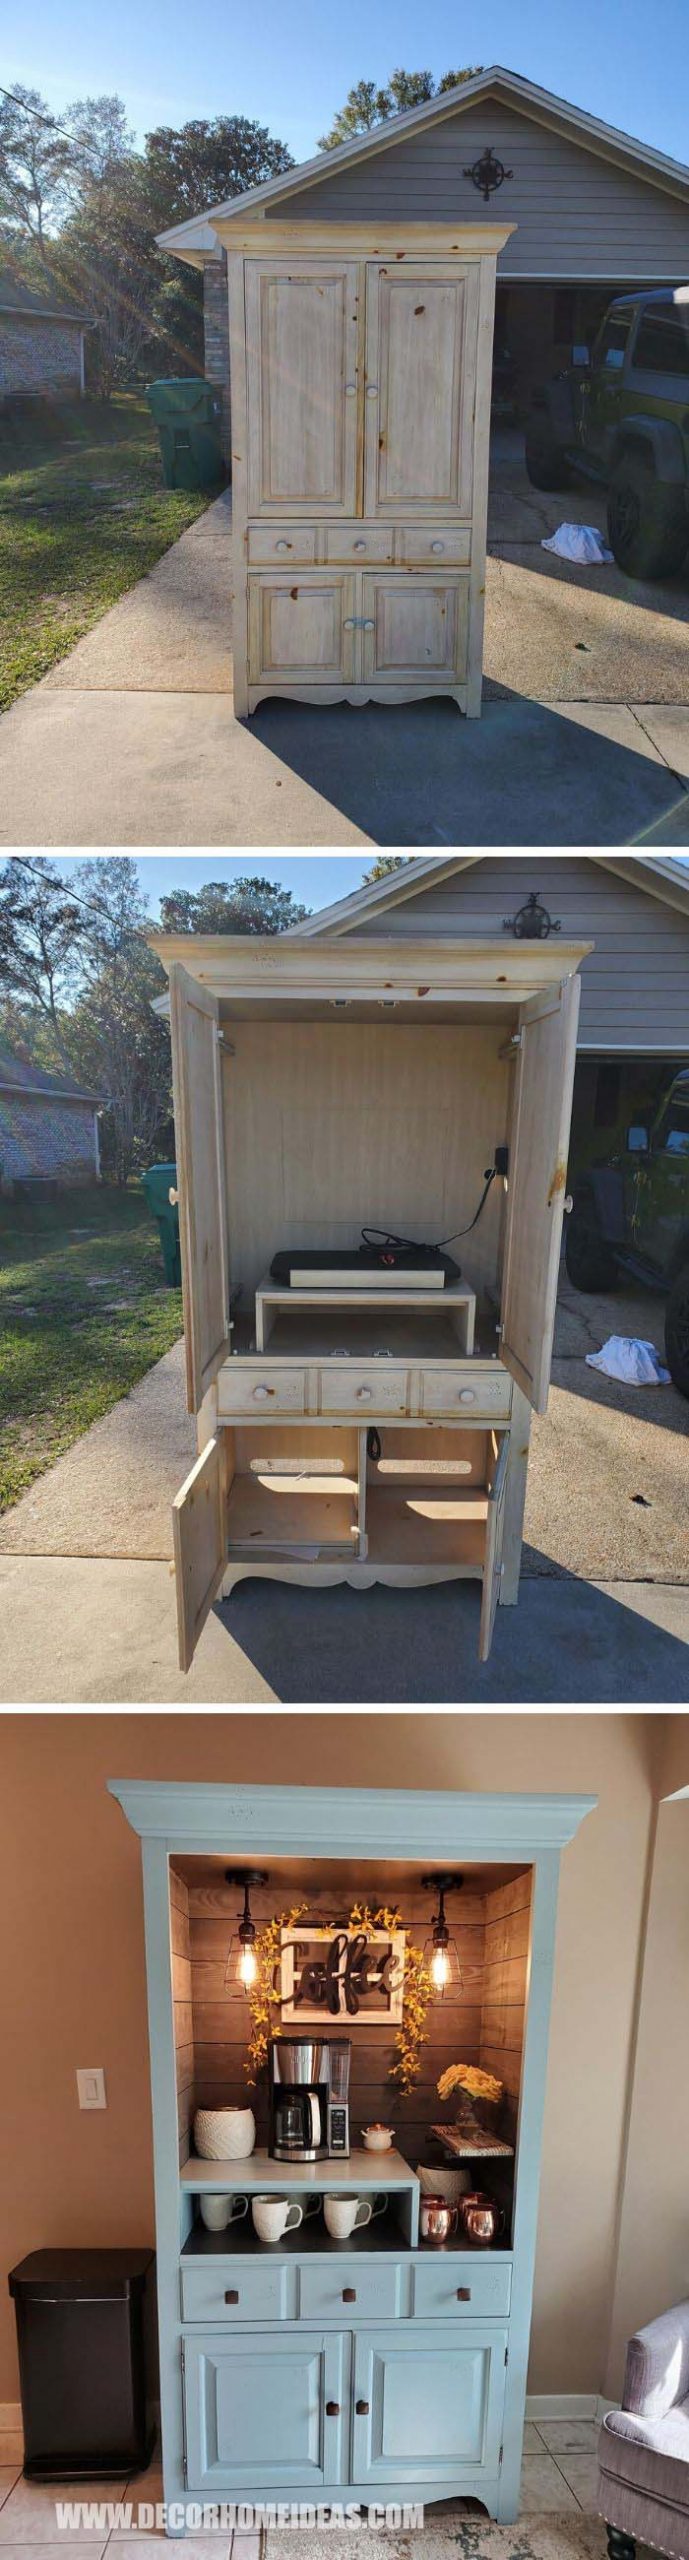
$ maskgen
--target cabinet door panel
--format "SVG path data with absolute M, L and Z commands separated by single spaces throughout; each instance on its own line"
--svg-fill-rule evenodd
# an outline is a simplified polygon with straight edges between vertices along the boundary
M 446 685 L 453 680 L 462 681 L 466 671 L 468 616 L 468 579 L 459 577 L 393 574 L 363 576 L 364 677 L 386 683 L 414 683 Z
M 179 1664 L 185 1673 L 190 1667 L 197 1643 L 220 1586 L 227 1559 L 227 1535 L 223 1448 L 220 1439 L 213 1437 L 203 1450 L 173 1503 L 173 1536 L 177 1613 Z
M 405 2481 L 436 2484 L 497 2469 L 504 2398 L 506 2329 L 493 2323 L 434 2324 L 432 2328 L 414 2323 L 406 2330 L 361 2333 L 355 2340 L 354 2431 L 353 2477 L 362 2486 Z
M 222 1138 L 223 1112 L 217 999 L 177 962 L 170 967 L 169 980 L 175 1129 L 187 1377 L 188 1411 L 196 1413 L 229 1350 L 228 1316 L 229 1290 L 224 1156 Z
M 342 2480 L 345 2435 L 348 2343 L 343 2335 L 245 2333 L 212 2333 L 185 2339 L 185 2414 L 189 2486 L 194 2491 L 254 2490 L 296 2487 L 314 2491 Z M 338 2414 L 327 2415 L 328 2402 Z
M 249 579 L 249 664 L 251 681 L 257 683 L 272 679 L 285 683 L 335 684 L 352 682 L 354 674 L 354 578 L 345 574 L 324 570 L 320 575 Z
M 503 1296 L 501 1357 L 535 1410 L 542 1413 L 546 1408 L 550 1375 L 565 1194 L 580 993 L 578 974 L 532 1000 L 522 1008 L 511 1140 Z
M 279 510 L 354 514 L 356 507 L 359 305 L 359 266 L 354 262 L 296 259 L 288 265 L 269 260 L 249 262 L 246 272 L 247 375 L 249 428 L 248 514 Z
M 389 268 L 382 264 L 367 266 L 366 311 L 365 462 L 365 512 L 369 514 L 471 514 L 473 402 L 477 305 L 477 271 L 455 264 L 405 264 Z
M 509 1456 L 509 1435 L 504 1434 L 495 1465 L 488 1507 L 479 1643 L 479 1658 L 483 1661 L 489 1659 L 501 1584 L 503 1542 Z

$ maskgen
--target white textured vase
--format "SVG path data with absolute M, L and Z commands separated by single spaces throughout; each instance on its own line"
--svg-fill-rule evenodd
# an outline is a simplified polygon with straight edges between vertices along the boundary
M 218 2110 L 197 2110 L 194 2119 L 194 2140 L 197 2156 L 211 2160 L 235 2160 L 248 2158 L 255 2148 L 256 2128 L 254 2115 L 251 2108 L 228 2107 Z

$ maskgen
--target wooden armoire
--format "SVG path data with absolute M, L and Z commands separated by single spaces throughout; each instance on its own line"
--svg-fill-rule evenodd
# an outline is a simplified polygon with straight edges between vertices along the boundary
M 480 713 L 492 347 L 496 258 L 510 231 L 506 225 L 292 221 L 242 213 L 241 204 L 213 222 L 228 252 L 232 402 L 235 712 L 243 718 L 268 694 L 316 703 L 405 702 L 445 692 L 470 716 Z

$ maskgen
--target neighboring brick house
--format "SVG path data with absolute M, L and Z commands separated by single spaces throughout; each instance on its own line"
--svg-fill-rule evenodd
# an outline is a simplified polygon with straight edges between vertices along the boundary
M 86 330 L 93 325 L 92 320 L 55 289 L 47 279 L 45 287 L 26 284 L 10 265 L 0 268 L 0 403 L 25 396 L 80 397 L 84 392 L 84 342 Z
M 15 1183 L 87 1184 L 100 1177 L 98 1115 L 103 1098 L 79 1088 L 68 1079 L 53 1076 L 8 1054 L 0 1051 L 0 1191 L 12 1188 Z

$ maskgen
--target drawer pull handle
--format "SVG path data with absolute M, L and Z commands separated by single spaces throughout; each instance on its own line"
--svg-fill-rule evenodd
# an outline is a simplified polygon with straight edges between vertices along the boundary
M 329 2417 L 339 2417 L 340 2413 L 340 2404 L 329 2400 L 326 2404 L 326 2415 Z
M 356 553 L 361 553 L 365 552 L 367 548 L 367 544 L 365 540 L 356 540 L 353 545 L 353 551 Z
M 274 1394 L 275 1390 L 266 1384 L 260 1383 L 255 1386 L 252 1392 L 254 1400 L 266 1400 Z
M 443 541 L 433 541 L 431 545 L 431 552 L 435 555 L 443 554 L 445 547 Z
M 275 548 L 277 553 L 285 553 L 292 548 L 287 540 L 281 539 L 276 542 Z
M 372 1389 L 369 1385 L 363 1384 L 356 1391 L 357 1400 L 368 1401 L 372 1400 Z
M 470 2301 L 471 2297 L 471 2290 L 469 2287 L 461 2286 L 457 2288 L 457 2297 L 458 2301 Z
M 370 2405 L 368 2401 L 364 2399 L 358 2399 L 356 2403 L 356 2414 L 359 2416 L 367 2416 L 370 2412 Z
M 476 1400 L 475 1391 L 469 1388 L 462 1388 L 459 1393 L 459 1401 L 464 1404 L 473 1404 Z
M 239 2302 L 239 2292 L 236 2288 L 225 2291 L 225 2302 L 229 2305 L 237 2305 Z
M 356 2288 L 348 2286 L 343 2289 L 342 2298 L 345 2303 L 356 2302 Z

